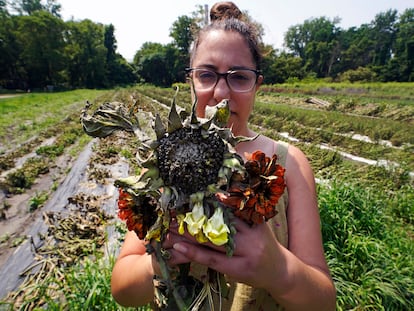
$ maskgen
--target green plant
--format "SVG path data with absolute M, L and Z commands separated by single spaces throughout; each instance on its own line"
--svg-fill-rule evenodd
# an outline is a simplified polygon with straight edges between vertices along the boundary
M 45 203 L 48 199 L 48 193 L 45 191 L 41 191 L 43 192 L 36 192 L 35 196 L 30 199 L 29 202 L 29 211 L 32 212 L 37 209 Z
M 24 189 L 30 189 L 35 179 L 39 174 L 43 174 L 49 172 L 48 162 L 44 158 L 38 157 L 34 157 L 28 159 L 25 163 L 22 168 L 17 169 L 11 172 L 6 176 L 5 181 L 5 187 L 9 193 L 20 193 L 24 191 Z
M 9 189 L 7 190 L 10 192 L 19 192 L 19 188 L 20 189 L 30 188 L 33 183 L 32 179 L 26 175 L 24 171 L 20 169 L 13 172 L 7 175 L 6 179 L 6 183 L 7 183 Z
M 46 146 L 43 146 L 38 148 L 36 151 L 37 154 L 53 158 L 62 154 L 64 150 L 64 146 L 60 145 L 50 145 Z
M 112 268 L 114 261 L 113 255 L 108 259 L 101 258 L 95 261 L 87 258 L 80 264 L 75 266 L 66 273 L 64 279 L 60 282 L 61 290 L 65 298 L 64 307 L 69 310 L 142 310 L 140 311 L 150 310 L 149 307 L 133 308 L 124 308 L 117 304 L 111 295 L 110 282 Z M 60 303 L 49 309 L 51 310 L 61 310 L 62 306 Z

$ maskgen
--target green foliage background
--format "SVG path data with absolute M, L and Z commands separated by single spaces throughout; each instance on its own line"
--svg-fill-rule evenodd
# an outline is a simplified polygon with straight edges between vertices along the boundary
M 189 66 L 189 49 L 196 33 L 203 25 L 204 10 L 203 6 L 198 6 L 191 16 L 181 15 L 172 25 L 170 31 L 171 42 L 165 45 L 155 42 L 146 42 L 137 50 L 133 60 L 127 60 L 117 52 L 117 45 L 114 26 L 96 23 L 88 19 L 63 21 L 59 14 L 61 8 L 56 0 L 43 1 L 37 0 L 16 0 L 9 2 L 0 0 L 0 87 L 8 89 L 32 90 L 47 89 L 98 88 L 107 88 L 130 85 L 140 81 L 160 86 L 168 87 L 175 82 L 185 82 L 185 68 Z M 264 57 L 261 67 L 265 77 L 265 83 L 271 84 L 310 78 L 326 78 L 332 81 L 355 81 L 409 82 L 414 80 L 414 7 L 401 12 L 391 9 L 385 12 L 379 12 L 373 20 L 359 26 L 343 29 L 338 26 L 340 20 L 336 18 L 319 17 L 307 19 L 301 24 L 291 26 L 285 34 L 284 49 L 279 50 L 263 41 L 262 45 Z M 264 29 L 260 23 L 255 22 L 263 37 Z

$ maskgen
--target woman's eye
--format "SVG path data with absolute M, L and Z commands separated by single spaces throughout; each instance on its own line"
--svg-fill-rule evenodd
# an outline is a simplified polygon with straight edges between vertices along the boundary
M 249 80 L 249 77 L 246 75 L 242 73 L 234 72 L 236 73 L 232 73 L 231 75 L 231 79 L 238 80 Z
M 215 78 L 215 74 L 211 72 L 205 71 L 207 72 L 203 72 L 199 73 L 199 78 L 202 79 L 213 79 Z

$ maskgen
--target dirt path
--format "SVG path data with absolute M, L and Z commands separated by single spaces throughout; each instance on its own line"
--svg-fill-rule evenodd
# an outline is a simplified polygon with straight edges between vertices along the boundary
M 23 94 L 0 94 L 0 99 L 4 98 L 8 98 L 20 96 Z

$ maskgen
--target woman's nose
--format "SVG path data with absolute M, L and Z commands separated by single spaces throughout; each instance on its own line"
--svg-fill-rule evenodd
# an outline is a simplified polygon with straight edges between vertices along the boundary
M 224 99 L 229 99 L 230 93 L 230 89 L 228 85 L 225 77 L 219 77 L 219 79 L 214 89 L 214 98 L 215 98 L 217 102 L 219 102 Z

